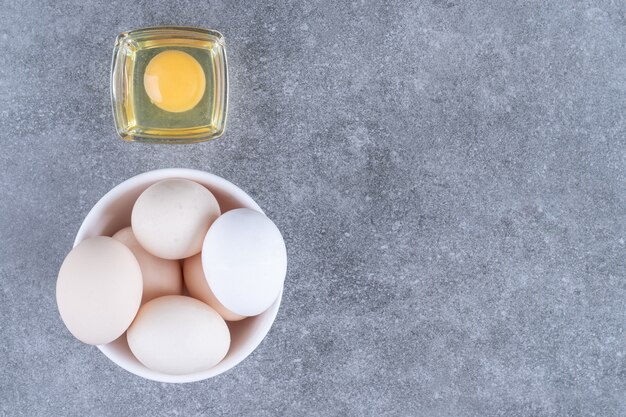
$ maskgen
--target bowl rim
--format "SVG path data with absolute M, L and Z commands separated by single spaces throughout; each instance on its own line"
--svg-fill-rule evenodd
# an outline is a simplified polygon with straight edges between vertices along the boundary
M 166 168 L 148 171 L 129 178 L 114 187 L 101 197 L 84 218 L 77 232 L 73 245 L 73 248 L 89 236 L 88 230 L 94 222 L 96 222 L 104 208 L 137 187 L 145 184 L 146 188 L 150 185 L 161 180 L 173 178 L 182 178 L 209 184 L 218 187 L 245 204 L 245 207 L 264 213 L 260 206 L 245 192 L 233 183 L 217 175 L 200 170 L 184 168 Z M 221 362 L 207 370 L 190 374 L 176 375 L 167 374 L 149 369 L 144 366 L 138 366 L 120 358 L 118 353 L 108 344 L 96 346 L 103 354 L 118 366 L 135 375 L 158 382 L 177 383 L 195 382 L 211 378 L 221 374 L 231 369 L 240 363 L 252 353 L 260 344 L 269 332 L 277 315 L 282 298 L 283 290 L 281 290 L 279 296 L 269 309 L 262 313 L 262 319 L 259 325 L 260 331 L 247 341 L 236 357 L 226 366 L 220 366 Z

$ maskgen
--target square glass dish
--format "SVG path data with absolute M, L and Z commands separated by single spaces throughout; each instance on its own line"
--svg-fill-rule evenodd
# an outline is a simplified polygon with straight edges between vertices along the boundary
M 226 124 L 228 87 L 227 74 L 227 63 L 223 36 L 217 31 L 182 27 L 155 27 L 120 33 L 115 42 L 111 74 L 111 92 L 116 131 L 123 140 L 156 143 L 191 143 L 209 140 L 221 136 Z

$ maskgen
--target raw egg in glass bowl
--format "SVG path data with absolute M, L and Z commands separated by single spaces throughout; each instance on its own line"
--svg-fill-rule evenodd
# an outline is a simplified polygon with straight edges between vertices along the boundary
M 224 38 L 220 32 L 206 29 L 173 26 L 137 29 L 120 34 L 115 41 L 111 73 L 111 93 L 114 119 L 118 135 L 124 140 L 157 143 L 190 143 L 210 140 L 222 135 L 226 126 L 228 86 L 228 70 Z

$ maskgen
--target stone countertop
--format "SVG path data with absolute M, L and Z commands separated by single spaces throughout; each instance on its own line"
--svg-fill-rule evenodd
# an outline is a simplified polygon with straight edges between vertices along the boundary
M 3 1 L 0 18 L 0 415 L 5 416 L 455 416 L 626 416 L 626 118 L 626 6 L 619 1 L 507 2 L 498 1 L 350 2 L 324 1 L 264 4 L 239 1 L 42 2 Z M 54 295 L 56 275 L 82 219 L 94 203 L 113 186 L 135 174 L 164 167 L 198 168 L 223 176 L 251 194 L 282 230 L 288 247 L 289 267 L 282 308 L 268 337 L 248 359 L 226 374 L 200 383 L 172 385 L 146 381 L 117 367 L 93 347 L 76 342 L 60 322 Z M 140 27 L 172 24 L 214 28 L 225 34 L 230 68 L 230 103 L 226 134 L 217 141 L 187 146 L 160 146 L 126 143 L 116 138 L 110 107 L 109 74 L 113 42 L 118 32 Z

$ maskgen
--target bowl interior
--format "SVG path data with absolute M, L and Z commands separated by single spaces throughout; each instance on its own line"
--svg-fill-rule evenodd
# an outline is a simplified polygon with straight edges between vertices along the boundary
M 185 169 L 162 169 L 141 174 L 125 181 L 114 188 L 98 201 L 83 221 L 75 239 L 74 246 L 89 237 L 105 235 L 110 236 L 122 228 L 129 226 L 132 208 L 139 195 L 149 186 L 161 180 L 171 178 L 186 178 L 197 182 L 208 188 L 215 196 L 223 212 L 238 208 L 248 208 L 263 212 L 250 196 L 233 184 L 218 176 L 201 171 Z M 118 365 L 132 373 L 142 377 L 162 382 L 190 382 L 210 378 L 230 369 L 247 357 L 260 343 L 268 332 L 276 316 L 282 296 L 282 291 L 278 298 L 269 309 L 260 315 L 237 322 L 227 322 L 231 335 L 231 345 L 227 356 L 217 365 L 205 371 L 182 375 L 171 375 L 151 370 L 139 362 L 133 355 L 128 346 L 125 334 L 113 342 L 97 346 L 106 356 Z

